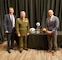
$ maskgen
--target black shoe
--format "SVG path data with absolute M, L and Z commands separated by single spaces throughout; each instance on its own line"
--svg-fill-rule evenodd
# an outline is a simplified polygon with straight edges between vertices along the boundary
M 7 49 L 8 53 L 12 53 L 8 50 Z
M 22 53 L 22 51 L 19 52 Z
M 17 49 L 15 48 L 9 48 L 15 50 Z

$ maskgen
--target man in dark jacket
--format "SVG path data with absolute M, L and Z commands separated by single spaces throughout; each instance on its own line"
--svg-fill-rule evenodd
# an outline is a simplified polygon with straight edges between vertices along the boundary
M 4 17 L 4 24 L 5 34 L 6 32 L 8 43 L 7 41 L 8 46 L 7 50 L 10 54 L 10 48 L 14 49 L 12 48 L 14 48 L 14 44 L 15 34 L 15 26 L 16 18 L 14 14 L 14 10 L 13 7 L 10 7 L 9 10 L 9 14 L 6 14 Z

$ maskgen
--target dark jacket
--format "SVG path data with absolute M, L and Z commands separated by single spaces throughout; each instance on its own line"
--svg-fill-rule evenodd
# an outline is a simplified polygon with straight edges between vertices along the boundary
M 10 15 L 8 14 L 7 13 L 4 17 L 4 29 L 5 31 L 9 31 L 9 33 L 11 33 L 13 28 L 12 25 L 11 18 L 10 20 Z M 16 18 L 14 14 L 15 20 L 16 23 Z

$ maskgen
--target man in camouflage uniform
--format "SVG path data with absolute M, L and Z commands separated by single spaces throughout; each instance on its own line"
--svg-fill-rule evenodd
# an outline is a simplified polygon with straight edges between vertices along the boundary
M 19 50 L 21 53 L 23 49 L 27 50 L 27 35 L 29 35 L 29 22 L 27 18 L 25 18 L 26 14 L 24 11 L 21 11 L 20 14 L 20 18 L 17 18 L 16 23 L 16 31 L 19 38 Z

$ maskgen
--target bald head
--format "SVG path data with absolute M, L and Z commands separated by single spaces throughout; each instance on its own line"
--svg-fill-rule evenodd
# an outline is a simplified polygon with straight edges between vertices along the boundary
M 27 17 L 26 16 L 26 15 L 25 11 L 21 11 L 20 13 L 20 17 L 23 18 Z
M 54 12 L 52 11 L 54 10 L 48 10 L 48 16 L 52 16 Z

